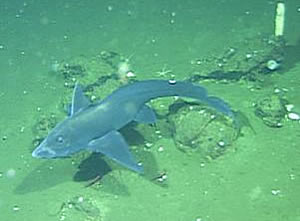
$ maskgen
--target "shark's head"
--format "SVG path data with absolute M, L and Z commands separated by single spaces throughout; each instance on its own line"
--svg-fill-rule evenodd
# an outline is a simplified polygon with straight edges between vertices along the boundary
M 49 134 L 37 148 L 32 152 L 32 156 L 38 158 L 51 158 L 66 157 L 70 156 L 74 151 L 75 153 L 74 146 L 71 141 L 75 139 L 72 139 L 73 135 L 69 126 L 67 122 L 63 120 L 63 122 L 57 125 Z

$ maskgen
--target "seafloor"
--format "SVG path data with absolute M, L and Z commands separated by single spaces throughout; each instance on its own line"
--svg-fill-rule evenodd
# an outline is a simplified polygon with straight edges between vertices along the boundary
M 141 221 L 155 220 L 168 221 L 300 221 L 300 121 L 296 119 L 300 111 L 300 28 L 300 3 L 296 0 L 286 1 L 285 33 L 280 40 L 274 38 L 274 18 L 276 1 L 270 0 L 239 1 L 235 0 L 183 1 L 177 0 L 131 1 L 113 0 L 68 1 L 64 0 L 41 1 L 31 0 L 25 1 L 1 0 L 0 8 L 0 220 L 14 221 L 53 220 Z M 182 150 L 170 134 L 145 128 L 140 130 L 138 138 L 127 134 L 133 152 L 137 152 L 137 158 L 144 159 L 145 175 L 140 175 L 119 166 L 104 157 L 82 154 L 69 158 L 48 160 L 32 158 L 31 153 L 37 141 L 38 122 L 45 117 L 43 127 L 53 127 L 50 116 L 54 113 L 59 120 L 65 116 L 62 105 L 64 99 L 70 95 L 70 88 L 65 85 L 70 76 L 62 75 L 61 65 L 75 60 L 82 64 L 84 60 L 91 61 L 103 52 L 117 53 L 119 61 L 108 61 L 113 71 L 122 62 L 128 64 L 136 80 L 174 78 L 178 80 L 194 79 L 194 83 L 206 87 L 210 93 L 227 101 L 235 112 L 242 113 L 242 124 L 238 129 L 238 138 L 233 140 L 226 151 L 210 150 L 203 140 L 210 135 L 207 130 L 198 134 L 197 141 L 201 143 L 197 149 L 187 146 Z M 170 99 L 159 99 L 154 105 L 161 123 L 170 104 Z M 266 65 L 269 60 L 276 60 L 280 66 L 270 71 Z M 112 89 L 127 80 L 120 76 L 106 90 Z M 191 123 L 190 132 L 203 129 L 202 125 L 192 125 L 193 119 Z M 91 69 L 89 74 L 96 78 L 99 70 Z M 243 74 L 233 79 L 222 74 Z M 94 83 L 83 77 L 84 84 Z M 210 73 L 219 73 L 216 78 Z M 95 180 L 101 172 L 101 179 Z M 188 128 L 182 132 L 189 134 Z M 154 133 L 159 139 L 150 136 Z M 140 138 L 146 143 L 137 142 Z

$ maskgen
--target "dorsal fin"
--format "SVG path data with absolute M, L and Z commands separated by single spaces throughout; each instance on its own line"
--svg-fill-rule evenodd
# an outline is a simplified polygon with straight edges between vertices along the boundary
M 72 100 L 70 111 L 70 116 L 71 116 L 80 110 L 90 105 L 90 101 L 88 99 L 84 94 L 78 82 L 76 82 L 75 86 L 73 91 Z

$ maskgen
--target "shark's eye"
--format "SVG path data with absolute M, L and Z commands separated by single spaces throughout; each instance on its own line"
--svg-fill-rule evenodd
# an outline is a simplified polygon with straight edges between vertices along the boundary
M 59 143 L 63 143 L 64 141 L 64 139 L 61 135 L 57 137 L 56 141 Z

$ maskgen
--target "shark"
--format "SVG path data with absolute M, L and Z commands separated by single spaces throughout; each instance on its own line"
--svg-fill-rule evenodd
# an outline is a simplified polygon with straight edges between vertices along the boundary
M 147 104 L 150 100 L 160 97 L 175 96 L 186 97 L 194 99 L 204 103 L 219 112 L 233 118 L 234 114 L 230 107 L 225 101 L 218 97 L 208 95 L 207 91 L 204 87 L 186 81 L 164 80 L 145 80 L 127 84 L 117 89 L 105 98 L 99 101 L 91 103 L 89 99 L 85 96 L 82 88 L 78 82 L 74 86 L 71 105 L 70 104 L 69 116 L 59 123 L 51 130 L 47 136 L 35 149 L 31 155 L 36 158 L 45 158 L 47 159 L 68 157 L 80 151 L 85 150 L 100 153 L 129 169 L 139 173 L 143 173 L 143 166 L 135 158 L 131 153 L 128 145 L 119 130 L 132 121 L 143 123 L 154 124 L 156 121 L 155 111 Z

